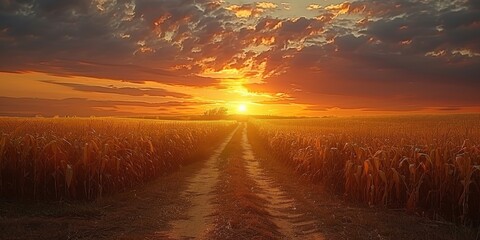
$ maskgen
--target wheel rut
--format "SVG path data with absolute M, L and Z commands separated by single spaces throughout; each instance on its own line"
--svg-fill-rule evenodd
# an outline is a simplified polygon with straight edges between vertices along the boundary
M 215 210 L 215 205 L 212 201 L 214 188 L 218 184 L 218 180 L 220 173 L 217 165 L 218 165 L 219 158 L 225 148 L 230 142 L 234 134 L 238 131 L 239 127 L 237 127 L 219 146 L 205 163 L 202 169 L 201 169 L 187 180 L 188 184 L 188 188 L 182 193 L 182 197 L 189 200 L 190 205 L 183 219 L 176 220 L 171 222 L 171 231 L 159 235 L 162 237 L 172 239 L 206 239 L 206 236 L 213 226 L 213 221 L 211 216 Z
M 294 198 L 290 197 L 287 192 L 283 190 L 267 172 L 262 167 L 253 152 L 251 144 L 249 142 L 247 134 L 247 127 L 246 124 L 242 127 L 242 134 L 241 145 L 246 169 L 248 176 L 256 183 L 252 190 L 257 196 L 264 200 L 265 204 L 265 209 L 269 214 L 272 222 L 278 227 L 278 231 L 283 235 L 281 239 L 314 239 L 316 240 L 325 239 L 321 233 L 317 226 L 317 221 L 312 217 L 302 212 L 297 209 L 297 203 Z

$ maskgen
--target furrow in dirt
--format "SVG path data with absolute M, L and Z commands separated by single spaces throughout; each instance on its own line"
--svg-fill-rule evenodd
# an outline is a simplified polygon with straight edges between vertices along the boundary
M 296 201 L 280 188 L 273 178 L 269 177 L 259 163 L 253 152 L 247 136 L 247 127 L 243 126 L 242 139 L 241 143 L 247 172 L 249 177 L 254 180 L 255 186 L 253 190 L 256 195 L 264 200 L 265 204 L 265 209 L 269 214 L 272 220 L 278 228 L 284 239 L 324 239 L 324 236 L 319 232 L 316 221 L 307 215 L 297 210 Z

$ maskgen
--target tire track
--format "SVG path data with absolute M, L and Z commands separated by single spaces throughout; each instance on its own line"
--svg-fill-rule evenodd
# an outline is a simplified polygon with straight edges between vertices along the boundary
M 237 127 L 219 146 L 205 163 L 202 169 L 197 172 L 197 173 L 187 180 L 188 184 L 188 188 L 182 193 L 182 197 L 189 199 L 191 205 L 186 214 L 187 218 L 173 221 L 171 223 L 171 228 L 170 232 L 166 233 L 166 237 L 173 239 L 205 239 L 207 234 L 213 226 L 213 220 L 211 217 L 215 209 L 215 204 L 212 203 L 213 193 L 215 187 L 218 183 L 220 174 L 217 165 L 219 157 L 227 145 L 231 140 L 234 134 L 238 131 L 239 127 Z
M 284 239 L 304 239 L 319 240 L 324 238 L 317 227 L 317 222 L 311 217 L 299 211 L 296 206 L 296 201 L 280 188 L 273 178 L 269 177 L 260 165 L 253 152 L 247 136 L 247 127 L 245 123 L 242 128 L 242 139 L 241 143 L 243 151 L 243 157 L 245 161 L 247 173 L 255 182 L 255 186 L 253 190 L 255 194 L 266 202 L 265 206 L 265 210 L 270 214 L 272 222 L 276 224 Z

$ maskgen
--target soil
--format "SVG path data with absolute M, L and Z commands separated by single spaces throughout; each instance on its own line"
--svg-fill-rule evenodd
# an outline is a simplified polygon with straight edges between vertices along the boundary
M 480 239 L 480 231 L 442 222 L 434 222 L 422 217 L 407 214 L 402 210 L 392 210 L 370 207 L 352 202 L 324 189 L 321 184 L 308 181 L 295 173 L 280 161 L 271 156 L 261 143 L 248 133 L 246 124 L 242 124 L 214 149 L 213 154 L 209 158 L 201 159 L 177 171 L 161 177 L 150 183 L 132 190 L 100 199 L 92 203 L 81 202 L 69 203 L 64 202 L 46 203 L 23 203 L 14 201 L 0 200 L 0 239 L 440 239 Z

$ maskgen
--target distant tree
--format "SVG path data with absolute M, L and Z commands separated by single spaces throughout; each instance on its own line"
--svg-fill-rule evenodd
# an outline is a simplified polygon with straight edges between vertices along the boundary
M 225 119 L 228 114 L 228 109 L 224 107 L 217 107 L 219 108 L 210 109 L 204 112 L 204 118 L 207 119 Z

